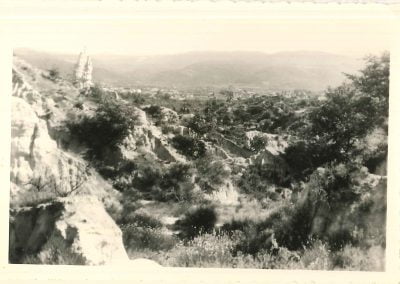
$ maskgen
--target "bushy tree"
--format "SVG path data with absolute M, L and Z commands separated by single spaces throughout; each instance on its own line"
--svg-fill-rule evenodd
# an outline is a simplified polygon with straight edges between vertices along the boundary
M 362 94 L 373 98 L 376 105 L 379 116 L 387 117 L 388 115 L 389 86 L 390 66 L 390 56 L 389 52 L 385 52 L 380 56 L 373 56 L 371 55 L 365 58 L 366 62 L 366 66 L 361 70 L 359 75 L 347 75 L 352 82 L 356 89 L 362 93 Z
M 214 125 L 212 123 L 208 122 L 204 116 L 200 114 L 197 114 L 189 121 L 188 126 L 191 129 L 196 133 L 201 136 L 205 134 L 209 133 L 214 129 Z
M 230 170 L 223 162 L 218 160 L 214 160 L 211 156 L 207 155 L 203 158 L 197 160 L 195 164 L 197 172 L 198 177 L 196 182 L 204 192 L 210 193 L 216 190 L 225 183 L 230 174 Z
M 172 144 L 178 151 L 184 155 L 194 159 L 196 159 L 204 156 L 206 152 L 206 148 L 204 142 L 196 138 L 188 136 L 180 135 L 178 135 L 172 138 Z
M 48 70 L 49 78 L 51 81 L 55 81 L 60 78 L 60 73 L 58 69 L 56 68 L 52 68 Z
M 87 156 L 91 159 L 96 159 L 100 160 L 103 158 L 105 150 L 112 151 L 116 149 L 134 126 L 137 118 L 133 115 L 130 107 L 123 105 L 109 99 L 108 101 L 100 104 L 94 116 L 84 116 L 80 121 L 68 123 L 68 127 L 72 135 L 88 146 Z
M 264 150 L 267 145 L 267 141 L 261 136 L 255 136 L 250 142 L 250 150 L 256 153 L 262 150 Z
M 273 191 L 269 191 L 277 185 L 280 186 L 288 186 L 289 182 L 286 163 L 279 157 L 275 157 L 271 154 L 270 160 L 263 164 L 259 163 L 254 164 L 249 166 L 243 173 L 238 181 L 238 185 L 241 191 L 257 199 L 269 198 L 273 199 L 277 198 Z
M 283 156 L 289 165 L 293 165 L 292 170 L 297 173 L 309 173 L 318 167 L 330 162 L 347 162 L 361 154 L 357 145 L 362 139 L 376 127 L 382 127 L 387 119 L 389 67 L 389 56 L 385 54 L 381 57 L 369 57 L 365 68 L 360 71 L 362 75 L 348 75 L 352 82 L 333 89 L 329 89 L 326 93 L 326 100 L 322 102 L 320 106 L 316 107 L 309 113 L 306 125 L 299 134 L 301 139 L 289 148 Z M 305 161 L 302 165 L 294 160 Z
M 174 229 L 180 231 L 178 235 L 180 238 L 188 240 L 192 239 L 197 236 L 203 234 L 211 233 L 214 228 L 217 221 L 217 214 L 215 208 L 211 206 L 206 206 L 204 205 L 189 211 L 188 211 L 182 219 L 177 221 L 174 225 Z
M 170 168 L 164 169 L 151 166 L 147 166 L 136 169 L 132 174 L 130 186 L 138 191 L 142 196 L 144 198 L 161 201 L 175 201 L 179 202 L 184 201 L 191 201 L 195 200 L 199 197 L 194 190 L 194 185 L 192 181 L 192 178 L 194 174 L 194 169 L 188 164 L 175 163 Z M 128 183 L 125 187 L 130 185 Z
M 155 119 L 160 119 L 161 117 L 161 107 L 158 105 L 153 105 L 149 106 L 149 107 L 145 109 L 146 113 L 147 113 Z

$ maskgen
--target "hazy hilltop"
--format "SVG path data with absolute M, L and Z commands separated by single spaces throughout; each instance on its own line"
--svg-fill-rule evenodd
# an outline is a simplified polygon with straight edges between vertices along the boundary
M 172 55 L 144 56 L 106 55 L 92 55 L 94 67 L 93 77 L 95 81 L 118 86 L 151 85 L 149 86 L 186 88 L 203 86 L 218 87 L 225 87 L 230 84 L 240 87 L 250 87 L 272 89 L 306 89 L 314 91 L 320 91 L 330 86 L 334 87 L 342 83 L 345 78 L 344 73 L 353 73 L 359 70 L 362 62 L 360 59 L 322 52 L 301 51 L 295 52 L 283 52 L 271 54 L 256 52 L 236 52 L 194 52 Z M 77 54 L 58 54 L 42 52 L 26 49 L 15 49 L 14 54 L 42 69 L 57 67 L 63 76 L 69 76 L 77 58 Z

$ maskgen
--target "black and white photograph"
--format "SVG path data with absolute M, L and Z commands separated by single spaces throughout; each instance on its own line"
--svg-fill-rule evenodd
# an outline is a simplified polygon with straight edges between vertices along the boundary
M 88 266 L 129 264 L 133 267 L 161 267 L 349 271 L 386 271 L 388 139 L 391 54 L 391 33 L 384 18 L 292 18 L 188 17 L 109 19 L 68 19 L 15 20 L 12 25 L 12 71 L 10 167 L 8 264 Z

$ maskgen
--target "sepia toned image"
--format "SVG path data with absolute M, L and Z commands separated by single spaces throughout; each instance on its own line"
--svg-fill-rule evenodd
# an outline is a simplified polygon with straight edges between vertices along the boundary
M 334 22 L 327 19 L 214 18 L 199 18 L 14 21 L 13 26 L 9 231 L 8 263 L 12 264 L 95 265 L 125 264 L 150 267 L 239 268 L 299 270 L 386 271 L 387 177 L 389 109 L 390 37 L 384 19 L 343 18 Z

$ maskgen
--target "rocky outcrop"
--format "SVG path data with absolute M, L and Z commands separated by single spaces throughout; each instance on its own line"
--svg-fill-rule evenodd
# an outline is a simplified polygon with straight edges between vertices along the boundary
M 11 204 L 16 206 L 27 201 L 27 199 L 32 199 L 36 193 L 32 187 L 32 181 L 39 179 L 43 180 L 53 177 L 58 180 L 62 177 L 65 182 L 71 184 L 75 183 L 74 179 L 83 177 L 79 175 L 88 175 L 84 170 L 87 167 L 86 162 L 76 155 L 64 151 L 58 147 L 56 141 L 50 138 L 46 121 L 38 117 L 31 105 L 21 98 L 12 97 L 11 153 L 10 158 L 11 200 Z M 105 200 L 106 206 L 118 206 L 118 193 L 94 171 L 91 171 L 85 182 L 79 192 L 82 193 L 91 193 Z M 41 194 L 52 194 L 49 192 L 41 192 Z
M 11 206 L 17 206 L 27 201 L 34 201 L 34 196 L 41 195 L 49 197 L 52 193 L 46 192 L 33 192 L 31 183 L 33 179 L 42 179 L 44 183 L 46 178 L 53 177 L 59 180 L 61 176 L 69 182 L 75 183 L 74 179 L 82 174 L 88 174 L 85 182 L 79 192 L 83 194 L 88 193 L 94 194 L 105 201 L 106 206 L 118 207 L 118 193 L 94 171 L 87 173 L 83 171 L 87 166 L 85 161 L 77 155 L 60 148 L 56 141 L 57 137 L 55 128 L 62 124 L 70 113 L 78 92 L 72 85 L 60 79 L 56 83 L 37 75 L 41 72 L 18 58 L 14 58 L 13 75 L 13 95 L 11 100 L 12 104 L 10 172 L 11 186 Z M 35 86 L 41 88 L 41 92 L 36 91 Z M 69 97 L 65 96 L 64 91 L 70 93 Z
M 136 118 L 136 123 L 134 129 L 131 130 L 129 135 L 125 138 L 120 147 L 121 157 L 124 160 L 134 160 L 135 158 L 144 154 L 150 154 L 163 161 L 170 162 L 184 162 L 185 158 L 176 152 L 176 150 L 169 145 L 167 137 L 163 135 L 160 129 L 155 126 L 148 120 L 145 112 L 139 108 L 135 108 L 133 114 Z
M 34 207 L 28 207 L 11 210 L 10 227 L 9 258 L 11 263 L 21 263 L 28 257 L 36 257 L 40 263 L 55 264 L 51 262 L 70 264 L 79 260 L 79 264 L 97 265 L 118 263 L 129 261 L 123 245 L 121 231 L 104 209 L 103 205 L 96 197 L 85 195 L 58 199 L 52 202 Z
M 238 145 L 233 141 L 227 138 L 220 134 L 214 133 L 208 137 L 214 140 L 215 140 L 215 144 L 219 146 L 225 150 L 225 151 L 229 152 L 230 156 L 235 157 L 233 156 L 240 157 L 248 158 L 254 153 L 249 150 L 245 149 L 245 148 Z
M 106 211 L 105 207 L 117 213 L 121 208 L 119 201 L 119 193 L 94 170 L 88 170 L 87 163 L 75 153 L 60 148 L 51 132 L 56 133 L 53 128 L 65 120 L 70 111 L 78 92 L 73 86 L 60 80 L 55 83 L 43 77 L 33 75 L 38 71 L 16 58 L 13 70 L 13 85 L 11 131 L 10 176 L 11 185 L 10 200 L 10 261 L 14 263 L 29 262 L 26 257 L 34 258 L 40 263 L 52 263 L 67 264 L 72 261 L 76 264 L 92 264 L 113 263 L 120 260 L 128 260 L 123 247 L 121 232 Z M 71 97 L 65 97 L 64 88 L 71 91 Z M 54 258 L 73 258 L 68 260 Z M 34 90 L 39 86 L 41 91 Z
M 271 154 L 276 155 L 280 155 L 278 154 L 283 153 L 288 146 L 287 140 L 280 136 L 275 134 L 264 133 L 259 131 L 253 130 L 254 131 L 250 131 L 246 132 L 246 139 L 247 147 L 250 147 L 250 144 L 254 137 L 261 137 L 266 140 L 266 145 L 265 150 L 268 150 Z

